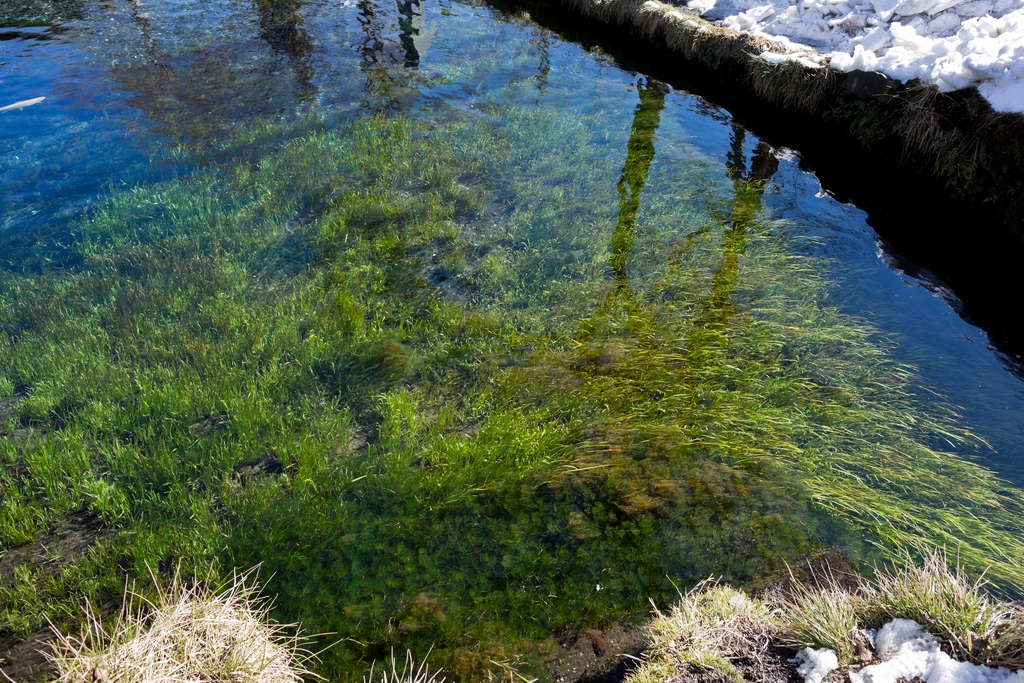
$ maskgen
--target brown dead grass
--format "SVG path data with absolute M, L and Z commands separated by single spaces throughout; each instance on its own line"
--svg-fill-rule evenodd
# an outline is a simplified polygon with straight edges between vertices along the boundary
M 235 576 L 226 590 L 214 591 L 200 584 L 187 585 L 176 576 L 170 589 L 161 592 L 154 603 L 132 590 L 126 591 L 123 608 L 115 624 L 105 628 L 98 618 L 90 616 L 86 628 L 77 637 L 58 633 L 51 659 L 58 672 L 58 683 L 193 683 L 197 681 L 215 681 L 219 683 L 300 683 L 309 672 L 306 666 L 310 656 L 302 647 L 304 640 L 295 634 L 294 625 L 273 624 L 268 618 L 269 604 L 252 584 L 253 572 Z
M 369 672 L 364 678 L 364 683 L 445 683 L 445 676 L 438 677 L 442 672 L 439 668 L 431 672 L 427 660 L 430 652 L 417 666 L 411 652 L 407 650 L 402 669 L 398 668 L 393 649 L 389 661 L 385 660 L 379 669 L 374 661 Z

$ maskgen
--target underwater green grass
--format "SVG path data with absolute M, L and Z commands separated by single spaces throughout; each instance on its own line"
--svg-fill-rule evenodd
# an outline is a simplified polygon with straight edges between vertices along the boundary
M 116 194 L 78 226 L 74 248 L 83 266 L 29 277 L 5 273 L 0 284 L 0 390 L 13 400 L 1 416 L 0 543 L 6 549 L 36 540 L 73 511 L 88 508 L 116 535 L 68 566 L 22 565 L 0 588 L 1 630 L 27 634 L 46 622 L 73 623 L 84 598 L 97 604 L 120 595 L 124 578 L 179 566 L 212 581 L 261 562 L 279 617 L 341 640 L 323 655 L 322 675 L 349 680 L 394 646 L 436 651 L 435 662 L 462 679 L 482 679 L 512 667 L 539 675 L 559 636 L 646 614 L 648 597 L 660 601 L 713 572 L 743 582 L 830 542 L 865 562 L 924 545 L 958 546 L 961 561 L 1012 588 L 1022 584 L 1021 493 L 935 443 L 970 444 L 951 410 L 919 402 L 913 371 L 888 360 L 886 339 L 829 304 L 822 263 L 788 249 L 786 226 L 764 214 L 767 148 L 751 163 L 722 166 L 690 149 L 670 179 L 672 192 L 657 192 L 657 134 L 666 91 L 642 84 L 631 130 L 609 136 L 599 120 L 493 104 L 426 123 L 403 115 L 367 116 L 333 132 L 300 121 L 301 134 L 287 141 L 287 125 L 255 127 L 223 145 L 225 150 L 265 149 L 178 179 Z M 609 169 L 609 149 L 625 160 Z
M 11 0 L 0 7 L 0 28 L 9 28 L 52 25 L 77 20 L 82 17 L 82 9 L 80 0 Z

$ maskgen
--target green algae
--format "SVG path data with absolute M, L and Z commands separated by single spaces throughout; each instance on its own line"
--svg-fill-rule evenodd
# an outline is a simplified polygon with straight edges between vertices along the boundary
M 648 606 L 713 573 L 744 582 L 825 544 L 837 544 L 863 563 L 925 545 L 958 546 L 961 561 L 1010 586 L 1021 585 L 1020 494 L 971 462 L 937 448 L 943 438 L 966 452 L 972 442 L 948 407 L 920 402 L 913 372 L 888 358 L 889 340 L 832 305 L 822 263 L 791 248 L 786 225 L 767 214 L 761 202 L 777 162 L 763 143 L 747 167 L 741 128 L 726 167 L 684 145 L 670 172 L 656 164 L 665 88 L 639 83 L 631 129 L 609 133 L 600 119 L 483 103 L 476 113 L 450 111 L 428 124 L 405 115 L 367 116 L 337 130 L 321 130 L 315 120 L 243 130 L 218 150 L 259 150 L 186 177 L 117 193 L 76 228 L 75 252 L 83 266 L 30 277 L 4 273 L 0 286 L 0 385 L 13 400 L 2 415 L 0 541 L 5 548 L 37 540 L 69 513 L 88 508 L 115 534 L 71 565 L 26 564 L 0 588 L 1 630 L 27 633 L 50 621 L 74 623 L 79 603 L 119 596 L 123 579 L 178 566 L 212 580 L 260 563 L 279 617 L 341 640 L 323 655 L 322 674 L 337 680 L 359 677 L 370 660 L 398 647 L 436 651 L 436 663 L 469 681 L 517 668 L 541 676 L 555 637 L 646 614 Z M 367 92 L 375 104 L 393 102 L 379 64 L 370 63 Z M 609 167 L 609 149 L 625 161 Z
M 7 28 L 45 26 L 65 23 L 81 19 L 83 15 L 82 4 L 79 0 L 11 0 L 0 7 L 0 29 Z

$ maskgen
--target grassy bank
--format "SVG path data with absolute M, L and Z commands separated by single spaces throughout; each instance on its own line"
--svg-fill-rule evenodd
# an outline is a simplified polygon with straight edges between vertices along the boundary
M 665 92 L 641 84 L 631 129 L 618 138 L 603 134 L 596 118 L 481 104 L 476 111 L 445 111 L 444 123 L 425 123 L 406 116 L 371 116 L 330 132 L 307 120 L 294 137 L 282 126 L 252 128 L 215 150 L 225 162 L 179 179 L 117 193 L 78 226 L 71 246 L 82 267 L 30 275 L 4 274 L 0 283 L 0 393 L 2 404 L 0 543 L 6 549 L 44 545 L 72 517 L 96 541 L 60 562 L 33 551 L 0 581 L 0 630 L 28 635 L 49 620 L 68 629 L 81 620 L 80 604 L 118 600 L 126 573 L 140 578 L 176 567 L 210 581 L 261 562 L 280 619 L 341 638 L 317 671 L 334 680 L 349 680 L 394 648 L 435 649 L 434 661 L 459 679 L 478 680 L 520 670 L 540 676 L 561 635 L 644 616 L 647 604 L 712 573 L 746 581 L 829 542 L 862 559 L 893 557 L 920 544 L 959 546 L 962 561 L 1009 587 L 1024 584 L 1020 492 L 946 449 L 972 444 L 949 408 L 923 401 L 912 370 L 888 358 L 888 339 L 831 305 L 821 263 L 789 247 L 787 226 L 761 210 L 767 175 L 735 165 L 727 169 L 683 145 L 684 171 L 672 175 L 672 193 L 648 192 Z M 608 150 L 625 148 L 623 166 L 608 167 Z
M 891 680 L 924 677 L 928 680 L 1003 680 L 1007 673 L 1024 668 L 1024 616 L 1020 604 L 992 598 L 985 580 L 972 578 L 943 552 L 926 551 L 921 564 L 907 557 L 901 567 L 886 566 L 877 571 L 874 581 L 839 581 L 831 570 L 809 575 L 804 583 L 793 576 L 756 597 L 709 579 L 681 596 L 669 611 L 657 611 L 647 627 L 647 651 L 641 664 L 625 678 L 631 683 L 658 683 L 662 681 L 699 681 L 788 680 L 798 672 L 806 680 Z M 934 648 L 937 653 L 941 641 L 942 652 L 952 655 L 952 662 L 941 655 L 926 663 L 885 664 L 910 652 Z M 898 646 L 908 628 L 917 642 L 906 649 Z M 907 666 L 923 667 L 924 671 L 909 671 Z

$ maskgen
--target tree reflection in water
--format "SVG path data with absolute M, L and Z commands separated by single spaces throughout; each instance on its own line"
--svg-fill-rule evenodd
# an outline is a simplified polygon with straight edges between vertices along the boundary
M 630 291 L 626 264 L 633 245 L 641 196 L 655 155 L 654 138 L 665 103 L 668 86 L 648 78 L 645 85 L 637 85 L 640 101 L 634 112 L 631 134 L 627 146 L 627 157 L 617 187 L 620 198 L 620 208 L 616 229 L 612 235 L 609 264 L 613 271 L 615 287 L 609 295 L 607 306 L 611 307 L 618 298 L 630 299 Z
M 358 4 L 359 12 L 358 18 L 364 36 L 358 48 L 361 58 L 360 67 L 365 76 L 363 108 L 376 113 L 400 108 L 403 91 L 408 89 L 409 81 L 397 67 L 402 64 L 410 68 L 417 68 L 428 46 L 428 35 L 425 29 L 422 7 L 419 2 L 398 2 L 400 36 L 398 42 L 385 36 L 388 26 L 388 13 L 373 0 L 360 0 Z
M 778 161 L 771 147 L 763 141 L 758 142 L 748 170 L 745 150 L 746 134 L 742 127 L 733 122 L 725 171 L 734 186 L 722 237 L 723 259 L 713 276 L 711 292 L 702 300 L 699 318 L 693 328 L 696 332 L 690 342 L 691 352 L 710 346 L 723 346 L 725 329 L 737 308 L 735 296 L 739 273 L 739 260 L 746 250 L 746 232 L 761 210 L 761 199 L 766 185 L 778 168 Z M 605 302 L 604 310 L 609 311 L 618 304 L 624 304 L 631 315 L 649 317 L 638 303 L 634 301 L 630 287 L 627 264 L 634 241 L 641 198 L 655 154 L 654 139 L 669 87 L 649 79 L 646 84 L 638 85 L 639 102 L 634 111 L 631 133 L 627 146 L 627 156 L 618 185 L 620 204 L 618 220 L 612 237 L 608 263 L 613 273 L 614 285 Z
M 258 18 L 259 35 L 275 52 L 287 58 L 294 75 L 296 84 L 296 100 L 305 101 L 316 92 L 312 62 L 314 46 L 312 38 L 302 27 L 301 9 L 305 0 L 253 0 L 253 6 Z
M 727 156 L 727 174 L 733 183 L 733 195 L 730 208 L 729 225 L 723 235 L 723 262 L 714 276 L 712 295 L 705 307 L 705 315 L 711 317 L 707 322 L 724 322 L 735 313 L 734 297 L 738 273 L 739 257 L 746 252 L 746 232 L 762 208 L 761 198 L 767 183 L 778 168 L 778 160 L 770 146 L 762 140 L 758 143 L 748 172 L 745 154 L 745 130 L 734 121 L 732 128 L 730 151 Z
M 548 84 L 548 77 L 551 70 L 551 64 L 549 52 L 551 42 L 550 38 L 551 34 L 544 29 L 538 28 L 533 30 L 532 37 L 529 42 L 539 56 L 536 79 L 538 93 L 543 94 Z M 539 104 L 539 99 L 534 103 Z
M 411 68 L 417 68 L 429 47 L 430 36 L 426 26 L 425 13 L 420 0 L 398 0 L 400 39 L 401 44 L 404 50 L 404 66 Z

